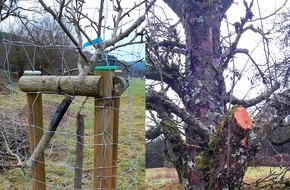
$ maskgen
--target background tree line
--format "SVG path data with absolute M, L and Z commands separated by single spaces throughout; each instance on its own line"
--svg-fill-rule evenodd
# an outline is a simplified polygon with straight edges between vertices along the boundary
M 44 17 L 34 24 L 28 23 L 23 23 L 19 26 L 12 29 L 9 33 L 5 32 L 1 32 L 0 37 L 0 59 L 3 64 L 0 65 L 0 68 L 6 71 L 17 72 L 19 78 L 23 75 L 24 70 L 32 70 L 32 68 L 41 71 L 43 75 L 59 75 L 68 74 L 76 75 L 78 70 L 77 69 L 76 64 L 78 57 L 77 51 L 68 37 L 63 32 L 59 25 L 48 17 Z M 141 59 L 138 61 L 128 61 L 120 60 L 114 55 L 106 53 L 102 56 L 99 65 L 116 65 L 119 69 L 123 71 L 122 76 L 140 77 L 141 78 L 145 76 L 145 61 Z M 92 57 L 93 54 L 87 51 L 84 51 L 88 57 Z

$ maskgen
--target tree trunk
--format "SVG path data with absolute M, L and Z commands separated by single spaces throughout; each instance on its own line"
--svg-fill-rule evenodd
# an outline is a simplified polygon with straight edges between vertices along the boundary
M 183 101 L 187 112 L 199 119 L 198 126 L 209 132 L 205 135 L 201 135 L 197 133 L 196 126 L 189 125 L 186 130 L 187 141 L 190 145 L 187 151 L 185 182 L 184 184 L 186 189 L 238 189 L 243 177 L 248 157 L 248 151 L 246 146 L 242 145 L 241 141 L 247 136 L 247 130 L 243 129 L 236 121 L 233 115 L 236 109 L 226 114 L 226 90 L 221 65 L 220 27 L 224 9 L 220 1 L 196 1 L 186 1 L 185 8 L 184 21 L 187 45 L 186 58 L 186 81 L 183 85 Z

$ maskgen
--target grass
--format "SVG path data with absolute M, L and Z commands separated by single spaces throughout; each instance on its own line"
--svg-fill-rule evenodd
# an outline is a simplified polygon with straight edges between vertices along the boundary
M 286 189 L 285 185 L 282 183 L 279 184 L 278 181 L 281 179 L 282 175 L 277 175 L 279 174 L 287 168 L 284 167 L 248 167 L 246 173 L 245 172 L 244 182 L 250 185 L 245 185 L 244 189 L 263 189 L 267 188 L 274 189 Z M 146 181 L 147 185 L 146 188 L 147 190 L 168 189 L 183 189 L 183 186 L 180 184 L 178 184 L 178 177 L 177 173 L 174 168 L 149 168 L 151 169 L 146 169 Z M 260 179 L 264 179 L 265 177 L 269 176 L 270 173 L 276 175 L 277 178 L 277 182 L 270 181 L 262 184 L 256 185 L 256 181 Z M 290 171 L 288 170 L 285 175 L 283 179 L 290 179 Z
M 145 189 L 145 111 L 145 84 L 144 80 L 138 79 L 131 79 L 129 88 L 125 91 L 121 97 L 120 114 L 119 139 L 118 156 L 118 166 L 117 183 L 118 189 Z M 76 97 L 73 102 L 68 111 L 51 142 L 46 152 L 46 181 L 48 189 L 60 189 L 64 187 L 68 188 L 73 187 L 74 165 L 75 155 L 75 133 L 76 129 L 75 124 L 75 115 L 79 110 L 85 98 L 86 97 Z M 85 115 L 85 143 L 84 156 L 83 179 L 83 189 L 89 189 L 93 187 L 93 145 L 92 147 L 93 139 L 94 121 L 93 113 L 94 107 L 93 98 L 89 98 L 86 103 L 81 113 Z M 10 189 L 30 189 L 29 171 L 22 172 L 19 168 L 14 168 L 0 173 L 0 178 L 1 188 L 6 186 Z M 26 100 L 25 94 L 18 89 L 17 83 L 10 84 L 15 90 L 9 90 L 2 94 L 0 92 L 0 110 L 11 110 L 11 113 L 16 113 L 25 106 Z M 57 95 L 43 95 L 43 104 L 49 104 L 44 107 L 44 115 L 49 115 L 50 112 L 54 113 L 56 107 L 62 100 L 63 96 Z M 0 78 L 5 87 L 9 84 L 5 80 L 5 74 L 0 71 Z M 50 116 L 43 116 L 47 124 L 50 120 Z
M 243 180 L 245 184 L 244 187 L 245 190 L 248 189 L 285 189 L 285 190 L 290 188 L 285 186 L 285 180 L 290 180 L 290 172 L 289 168 L 281 167 L 269 167 L 261 166 L 259 167 L 248 167 L 246 171 L 246 173 Z M 262 182 L 263 183 L 259 183 L 257 182 Z
M 170 184 L 170 189 L 174 189 L 173 186 L 177 186 L 178 188 L 176 189 L 180 189 L 181 185 L 178 184 L 178 176 L 176 170 L 173 168 L 149 168 L 151 169 L 146 169 L 146 180 L 147 188 L 145 189 L 157 189 L 161 188 L 164 189 L 166 185 L 168 187 Z
M 252 182 L 256 180 L 258 176 L 258 178 L 263 178 L 267 177 L 270 173 L 276 174 L 280 174 L 283 169 L 286 169 L 283 167 L 271 167 L 261 166 L 259 167 L 248 167 L 246 171 L 245 178 L 244 176 L 244 181 L 248 182 Z M 290 179 L 290 171 L 288 171 L 284 177 L 285 178 Z M 277 178 L 282 177 L 282 175 L 278 175 Z

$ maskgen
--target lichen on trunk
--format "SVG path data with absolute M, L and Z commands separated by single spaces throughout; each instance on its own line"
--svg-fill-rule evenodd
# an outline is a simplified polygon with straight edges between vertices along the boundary
M 185 176 L 186 179 L 184 184 L 186 189 L 220 189 L 227 188 L 231 189 L 235 188 L 240 184 L 244 174 L 244 169 L 248 158 L 246 148 L 242 145 L 241 140 L 247 135 L 232 118 L 231 112 L 227 113 L 226 108 L 226 90 L 221 66 L 220 31 L 220 25 L 223 14 L 221 1 L 186 1 L 183 20 L 186 36 L 186 77 L 187 81 L 186 86 L 183 86 L 183 101 L 187 112 L 198 118 L 198 127 L 208 131 L 208 136 L 202 136 L 196 133 L 197 126 L 189 125 L 186 130 L 186 134 L 187 140 L 189 145 L 198 144 L 203 148 L 196 148 L 196 146 L 189 146 L 188 150 L 188 156 L 185 162 L 187 170 Z

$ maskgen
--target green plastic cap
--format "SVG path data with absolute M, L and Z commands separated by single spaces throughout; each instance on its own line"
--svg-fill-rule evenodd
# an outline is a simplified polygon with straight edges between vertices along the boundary
M 95 71 L 113 71 L 117 69 L 117 66 L 96 66 L 95 69 Z

